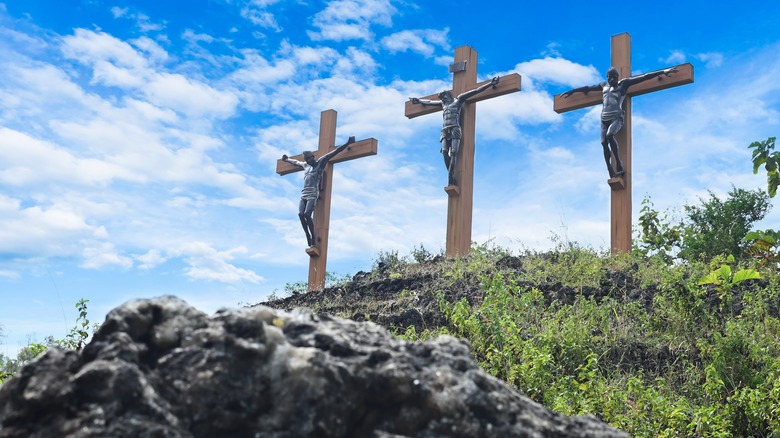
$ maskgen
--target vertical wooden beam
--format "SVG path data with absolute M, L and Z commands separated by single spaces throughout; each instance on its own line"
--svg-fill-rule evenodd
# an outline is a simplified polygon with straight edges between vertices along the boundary
M 475 144 L 475 133 L 476 111 L 474 103 L 466 102 L 462 110 L 462 136 L 458 161 L 455 172 L 455 176 L 458 186 L 445 188 L 449 196 L 448 209 L 446 247 L 446 256 L 451 258 L 465 256 L 470 252 L 472 231 L 472 220 Z M 461 46 L 455 50 L 455 63 L 466 61 L 466 69 L 455 73 L 453 77 L 453 95 L 457 96 L 476 87 L 478 53 L 470 46 Z
M 625 172 L 622 185 L 611 184 L 611 248 L 613 253 L 630 253 L 632 244 L 631 230 L 632 212 L 632 108 L 631 96 L 626 96 L 624 104 L 624 124 L 622 128 L 616 135 L 619 146 L 619 152 Z M 620 79 L 632 76 L 631 65 L 631 37 L 627 32 L 612 36 L 611 43 L 611 65 L 618 69 Z
M 323 179 L 324 189 L 321 194 L 321 199 L 314 208 L 314 228 L 315 234 L 320 240 L 314 244 L 317 251 L 309 252 L 310 257 L 308 287 L 310 291 L 323 289 L 325 283 L 328 249 L 329 226 L 333 172 L 333 162 L 328 162 Z M 319 134 L 318 157 L 327 153 L 331 146 L 335 145 L 337 118 L 337 112 L 332 109 L 321 112 Z

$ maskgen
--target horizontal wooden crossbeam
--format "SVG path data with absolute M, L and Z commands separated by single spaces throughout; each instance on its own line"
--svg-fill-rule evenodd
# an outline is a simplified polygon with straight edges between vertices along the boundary
M 375 138 L 371 138 L 358 141 L 347 147 L 347 149 L 338 154 L 331 159 L 329 163 L 335 163 L 347 161 L 377 154 L 378 146 L 378 142 Z M 277 159 L 276 174 L 284 175 L 303 170 L 302 168 L 287 162 Z M 290 157 L 291 158 L 299 161 L 303 161 L 303 155 L 300 154 Z M 319 159 L 325 153 L 314 152 L 315 159 Z M 331 146 L 330 151 L 337 147 Z
M 518 73 L 514 73 L 500 77 L 496 88 L 490 88 L 468 99 L 466 103 L 473 103 L 499 96 L 520 91 L 521 89 L 521 77 Z M 405 116 L 410 119 L 416 117 L 441 111 L 442 107 L 417 104 L 413 104 L 410 100 L 405 102 Z M 420 98 L 428 100 L 440 100 L 438 93 Z M 487 84 L 489 80 L 478 83 L 474 88 Z
M 687 84 L 693 83 L 694 79 L 694 72 L 692 64 L 687 63 L 677 66 L 678 71 L 670 74 L 669 76 L 661 75 L 656 78 L 639 83 L 630 87 L 627 96 L 636 96 L 652 92 Z M 583 92 L 577 92 L 564 98 L 562 93 L 554 97 L 554 109 L 556 113 L 561 113 L 596 105 L 602 103 L 602 93 L 599 91 L 592 91 L 587 94 Z

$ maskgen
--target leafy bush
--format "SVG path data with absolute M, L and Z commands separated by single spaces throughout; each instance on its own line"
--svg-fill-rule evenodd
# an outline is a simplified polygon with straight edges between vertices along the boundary
M 780 163 L 780 152 L 774 150 L 776 137 L 770 137 L 762 142 L 756 141 L 747 146 L 753 150 L 752 159 L 754 166 L 753 173 L 757 174 L 762 164 L 767 172 L 767 190 L 770 197 L 774 197 L 780 184 L 780 172 L 777 167 Z
M 702 200 L 700 205 L 685 205 L 685 209 L 687 217 L 684 227 L 680 256 L 687 260 L 709 260 L 718 255 L 733 255 L 738 258 L 743 255 L 748 246 L 744 239 L 751 229 L 752 224 L 764 218 L 770 207 L 769 198 L 766 193 L 759 190 L 751 191 L 742 189 L 732 188 L 726 200 L 722 200 L 710 191 L 710 199 Z
M 672 225 L 670 222 L 668 213 L 660 213 L 654 209 L 654 205 L 648 197 L 642 200 L 642 207 L 640 211 L 639 223 L 640 229 L 640 239 L 637 247 L 643 254 L 648 255 L 657 256 L 670 263 L 676 256 L 674 252 L 677 247 L 681 244 L 682 235 L 681 234 L 682 224 Z
M 481 271 L 479 277 L 481 299 L 463 299 L 450 303 L 442 293 L 438 298 L 447 326 L 419 333 L 409 328 L 401 335 L 408 339 L 428 338 L 444 331 L 470 340 L 474 357 L 483 369 L 523 391 L 526 395 L 550 408 L 568 415 L 592 414 L 634 436 L 672 437 L 683 436 L 719 437 L 744 436 L 780 437 L 780 297 L 780 276 L 766 269 L 761 273 L 731 257 L 714 257 L 711 263 L 667 264 L 659 258 L 646 258 L 641 254 L 612 256 L 570 244 L 548 253 L 527 253 L 522 256 L 522 269 Z M 565 290 L 575 293 L 572 302 L 563 297 Z M 473 269 L 465 259 L 461 272 Z M 480 263 L 497 265 L 496 259 Z
M 639 237 L 634 249 L 642 255 L 660 257 L 665 263 L 670 263 L 677 259 L 688 261 L 709 261 L 718 256 L 726 256 L 731 255 L 740 259 L 751 256 L 747 251 L 753 246 L 756 238 L 751 232 L 752 225 L 765 217 L 771 206 L 767 194 L 759 190 L 750 191 L 733 187 L 724 201 L 711 192 L 709 199 L 701 199 L 699 204 L 684 206 L 685 215 L 681 220 L 673 221 L 669 213 L 656 211 L 652 202 L 647 197 L 643 200 L 639 223 Z
M 760 265 L 768 268 L 773 272 L 777 272 L 778 263 L 780 263 L 780 247 L 777 246 L 780 242 L 780 233 L 771 229 L 759 230 L 753 231 L 747 234 L 744 239 L 749 245 L 746 251 L 748 255 L 759 261 Z
M 87 304 L 90 300 L 80 299 L 75 305 L 78 311 L 76 322 L 64 339 L 55 340 L 52 336 L 47 336 L 42 343 L 30 343 L 19 351 L 16 358 L 12 359 L 0 354 L 0 384 L 10 378 L 24 366 L 45 352 L 48 348 L 59 347 L 74 350 L 79 350 L 85 346 L 88 339 L 99 327 L 97 323 L 91 326 L 88 317 Z

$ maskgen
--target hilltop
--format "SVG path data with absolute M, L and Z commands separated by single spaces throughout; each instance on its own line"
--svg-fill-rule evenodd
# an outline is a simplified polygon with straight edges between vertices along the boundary
M 360 321 L 371 320 L 410 340 L 424 340 L 445 333 L 470 340 L 472 353 L 482 368 L 550 408 L 568 415 L 592 414 L 635 436 L 718 436 L 776 436 L 780 431 L 780 305 L 778 274 L 764 269 L 759 274 L 756 267 L 721 256 L 708 263 L 670 262 L 640 254 L 614 256 L 568 243 L 548 252 L 515 254 L 498 247 L 480 246 L 464 259 L 451 260 L 417 249 L 407 258 L 394 253 L 381 253 L 370 272 L 360 272 L 347 280 L 313 293 L 300 292 L 262 304 L 283 309 L 301 308 Z

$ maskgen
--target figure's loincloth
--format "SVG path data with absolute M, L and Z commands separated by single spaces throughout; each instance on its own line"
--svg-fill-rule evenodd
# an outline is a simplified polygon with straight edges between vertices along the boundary
M 319 191 L 317 187 L 304 187 L 301 193 L 301 198 L 308 201 L 311 200 L 317 200 L 319 196 Z
M 456 139 L 460 140 L 462 137 L 462 132 L 460 126 L 456 125 L 450 125 L 444 127 L 441 131 L 440 141 Z
M 610 123 L 618 118 L 622 119 L 624 116 L 624 111 L 622 110 L 615 110 L 613 111 L 602 111 L 601 116 L 601 121 L 604 123 Z

